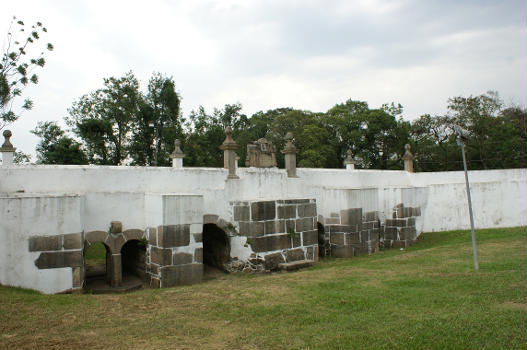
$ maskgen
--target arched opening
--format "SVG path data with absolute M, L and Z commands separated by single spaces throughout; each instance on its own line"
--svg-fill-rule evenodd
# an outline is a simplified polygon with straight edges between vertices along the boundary
M 203 227 L 203 262 L 206 266 L 215 268 L 227 272 L 227 271 L 224 265 L 230 260 L 230 247 L 229 238 L 223 230 L 214 224 L 205 224 Z
M 85 283 L 84 288 L 89 291 L 93 290 L 95 286 L 109 283 L 110 275 L 107 271 L 110 271 L 111 255 L 109 248 L 103 242 L 92 242 L 84 241 L 84 250 L 83 254 L 84 258 L 85 274 Z
M 122 246 L 121 251 L 122 279 L 123 286 L 139 285 L 142 285 L 146 280 L 146 243 L 138 240 L 129 240 Z
M 324 257 L 329 256 L 329 243 L 326 238 L 324 226 L 319 222 L 317 222 L 318 239 L 319 253 L 319 257 Z

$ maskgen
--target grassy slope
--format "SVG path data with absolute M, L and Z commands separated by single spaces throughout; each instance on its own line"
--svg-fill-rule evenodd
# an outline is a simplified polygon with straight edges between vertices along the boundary
M 36 292 L 0 286 L 0 348 L 248 348 L 297 348 L 452 349 L 527 349 L 527 273 L 526 227 L 494 230 L 477 230 L 477 236 L 480 272 L 473 272 L 470 231 L 457 231 L 423 234 L 417 245 L 404 251 L 392 250 L 353 259 L 336 259 L 323 261 L 313 268 L 294 273 L 244 276 L 226 275 L 220 279 L 193 286 L 154 290 L 146 290 L 124 295 L 42 295 Z

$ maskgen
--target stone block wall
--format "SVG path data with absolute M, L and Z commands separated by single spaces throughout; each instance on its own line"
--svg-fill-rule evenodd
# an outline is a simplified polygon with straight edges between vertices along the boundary
M 386 248 L 394 247 L 399 248 L 403 248 L 411 245 L 416 241 L 417 233 L 415 222 L 415 217 L 421 215 L 421 211 L 419 207 L 405 207 L 402 203 L 395 206 L 392 213 L 392 218 L 386 220 L 382 229 L 381 240 L 381 245 Z
M 72 291 L 80 291 L 84 280 L 82 246 L 83 246 L 82 233 L 71 233 L 69 234 L 64 234 L 45 236 L 33 236 L 29 237 L 29 252 L 41 252 L 35 262 L 35 266 L 39 269 L 51 269 L 68 267 L 72 267 Z
M 270 270 L 278 269 L 278 264 L 304 260 L 318 260 L 318 244 L 316 220 L 317 214 L 316 201 L 312 199 L 290 199 L 286 200 L 248 201 L 230 202 L 233 210 L 233 220 L 239 235 L 247 237 L 247 242 L 251 247 L 253 252 L 264 260 L 265 269 Z
M 192 224 L 182 224 L 178 225 L 161 225 L 156 228 L 148 228 L 147 230 L 149 243 L 148 250 L 147 273 L 150 279 L 150 286 L 156 288 L 197 283 L 201 282 L 203 274 L 203 255 L 202 232 L 202 225 Z
M 362 208 L 350 208 L 342 210 L 338 213 L 331 213 L 329 218 L 324 219 L 324 239 L 330 255 L 336 257 L 351 257 L 363 253 L 371 254 L 377 251 L 379 246 L 379 213 L 375 211 L 363 213 Z

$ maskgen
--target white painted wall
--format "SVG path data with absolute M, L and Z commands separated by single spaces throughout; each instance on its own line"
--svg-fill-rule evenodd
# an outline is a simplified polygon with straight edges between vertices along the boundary
M 39 197 L 22 197 L 0 198 L 0 213 L 1 217 L 0 228 L 0 284 L 36 289 L 46 293 L 56 293 L 72 288 L 72 268 L 45 269 L 39 270 L 35 265 L 35 261 L 39 256 L 41 252 L 28 252 L 30 236 L 43 236 L 82 232 L 82 198 L 78 196 L 41 196 Z

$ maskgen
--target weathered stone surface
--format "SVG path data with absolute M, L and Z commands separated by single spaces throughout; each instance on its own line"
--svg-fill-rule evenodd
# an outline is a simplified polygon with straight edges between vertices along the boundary
M 96 242 L 105 242 L 108 235 L 109 235 L 108 232 L 102 231 L 91 231 L 86 233 L 85 234 L 85 240 L 86 240 L 91 243 Z
M 147 229 L 148 233 L 148 236 L 149 244 L 156 246 L 157 246 L 157 229 L 152 227 L 151 227 Z
M 278 217 L 279 219 L 283 219 L 296 218 L 296 206 L 294 205 L 287 205 L 283 206 L 279 206 L 277 207 L 278 213 Z
M 268 270 L 275 270 L 277 269 L 279 264 L 285 262 L 283 255 L 278 252 L 276 253 L 269 254 L 265 256 L 264 265 L 265 269 Z
M 341 217 L 341 221 L 342 225 L 359 225 L 359 229 L 362 222 L 362 208 L 354 208 L 350 209 L 342 210 L 340 211 Z
M 332 218 L 326 218 L 325 220 L 325 224 L 328 225 L 340 225 L 340 218 L 336 218 L 330 217 Z
M 163 266 L 170 265 L 172 264 L 172 252 L 170 249 L 166 249 L 155 247 L 151 247 L 150 253 L 151 255 L 151 261 L 156 264 Z
M 155 277 L 151 276 L 150 285 L 151 288 L 156 288 L 156 289 L 161 287 L 161 284 L 159 279 Z
M 358 230 L 358 225 L 328 225 L 329 231 L 331 233 L 337 232 L 346 233 L 357 232 Z
M 82 253 L 81 249 L 77 251 L 68 251 L 46 252 L 41 253 L 38 258 L 35 262 L 35 265 L 40 269 L 46 269 L 68 267 L 81 267 L 83 263 Z
M 314 261 L 312 260 L 298 260 L 300 261 L 295 261 L 283 263 L 279 264 L 278 268 L 281 270 L 290 271 L 294 271 L 303 268 L 310 267 L 314 265 Z
M 250 219 L 250 212 L 248 204 L 247 206 L 234 206 L 233 213 L 235 222 L 236 221 L 249 221 Z
M 188 246 L 190 242 L 190 225 L 186 224 L 187 225 L 166 225 L 162 226 L 162 230 L 159 230 L 158 241 L 158 246 L 166 248 L 171 247 Z
M 331 248 L 331 256 L 341 258 L 349 258 L 354 256 L 354 249 L 352 245 L 338 246 L 332 245 Z
M 353 232 L 346 236 L 346 243 L 349 244 L 356 244 L 360 243 L 361 239 L 360 234 L 359 232 Z
M 82 286 L 83 277 L 82 275 L 82 271 L 81 267 L 73 267 L 72 270 L 72 287 L 75 288 L 81 288 Z
M 115 233 L 113 234 L 121 233 L 122 231 L 122 223 L 119 221 L 112 221 L 110 225 L 110 233 Z
M 420 216 L 421 214 L 421 208 L 419 207 L 414 207 L 412 213 L 413 216 Z
M 306 248 L 305 258 L 308 260 L 314 260 L 314 258 L 315 246 L 310 246 Z
M 393 227 L 385 227 L 384 232 L 384 237 L 387 239 L 397 240 L 397 235 L 398 231 L 397 228 Z
M 378 212 L 374 211 L 372 212 L 366 212 L 364 215 L 365 220 L 363 221 L 377 221 L 378 219 Z
M 55 235 L 53 236 L 34 236 L 29 238 L 29 252 L 44 251 L 53 251 L 62 249 L 62 235 Z
M 296 233 L 292 236 L 288 234 L 291 238 L 292 246 L 294 248 L 301 246 L 301 233 L 296 232 Z
M 148 272 L 152 274 L 157 275 L 159 274 L 159 265 L 153 263 L 152 262 L 149 266 Z
M 203 263 L 203 248 L 196 248 L 194 252 L 194 258 L 195 262 L 199 263 Z
M 168 287 L 178 285 L 187 285 L 201 282 L 203 275 L 203 264 L 185 264 L 187 265 L 167 266 L 161 268 L 161 287 Z
M 296 231 L 296 220 L 285 220 L 285 232 L 290 233 L 288 232 L 295 231 Z
M 285 233 L 285 220 L 274 220 L 270 221 L 265 221 L 265 233 L 266 235 L 270 234 L 281 233 Z
M 75 249 L 81 249 L 82 247 L 82 240 L 81 233 L 73 233 L 71 234 L 65 234 L 63 238 L 63 245 L 64 249 L 68 250 Z
M 120 253 L 120 249 L 121 249 L 125 242 L 125 240 L 121 232 L 118 234 L 108 234 L 106 238 L 105 243 L 110 249 L 113 254 L 117 254 Z
M 192 254 L 186 253 L 180 252 L 182 253 L 175 253 L 173 256 L 173 264 L 175 265 L 179 265 L 188 264 L 192 263 L 193 258 Z
M 291 241 L 289 235 L 285 234 L 283 235 L 265 236 L 252 239 L 252 247 L 254 252 L 262 252 L 279 250 L 291 248 Z
M 313 218 L 309 217 L 307 218 L 301 218 L 296 220 L 296 231 L 298 232 L 305 231 L 309 231 L 314 229 L 313 222 Z
M 313 260 L 316 262 L 320 261 L 319 260 L 319 249 L 320 249 L 318 245 L 317 245 L 315 246 L 314 247 Z
M 336 232 L 330 234 L 330 244 L 335 245 L 341 246 L 345 245 L 345 233 Z
M 288 250 L 285 252 L 286 258 L 286 262 L 298 261 L 299 260 L 304 260 L 305 258 L 304 250 L 300 248 L 296 249 L 292 249 Z
M 265 227 L 264 222 L 260 221 L 261 222 L 239 222 L 240 232 L 241 235 L 245 235 L 245 236 L 254 238 L 263 236 L 265 231 Z
M 296 204 L 309 203 L 312 201 L 309 199 L 290 199 L 286 200 L 277 200 L 276 202 L 279 204 Z
M 299 204 L 298 207 L 298 216 L 301 217 L 312 217 L 316 216 L 316 204 L 314 203 L 310 203 L 308 204 Z
M 219 218 L 219 216 L 218 215 L 210 214 L 205 214 L 203 217 L 203 224 L 216 224 Z
M 261 201 L 259 202 L 255 202 L 251 203 L 251 217 L 253 221 L 274 220 L 276 216 L 276 208 L 275 201 Z
M 133 240 L 142 240 L 144 237 L 145 239 L 145 233 L 143 230 L 135 229 L 128 229 L 123 232 L 123 236 L 125 237 L 126 241 Z
M 416 237 L 416 231 L 415 227 L 403 227 L 405 228 L 401 228 L 400 235 L 401 240 L 414 240 Z
M 302 234 L 302 242 L 303 246 L 309 246 L 313 245 L 318 244 L 318 231 L 316 230 L 313 230 L 309 231 L 304 231 Z
M 193 234 L 194 240 L 194 242 L 198 243 L 202 242 L 202 233 L 195 233 Z

